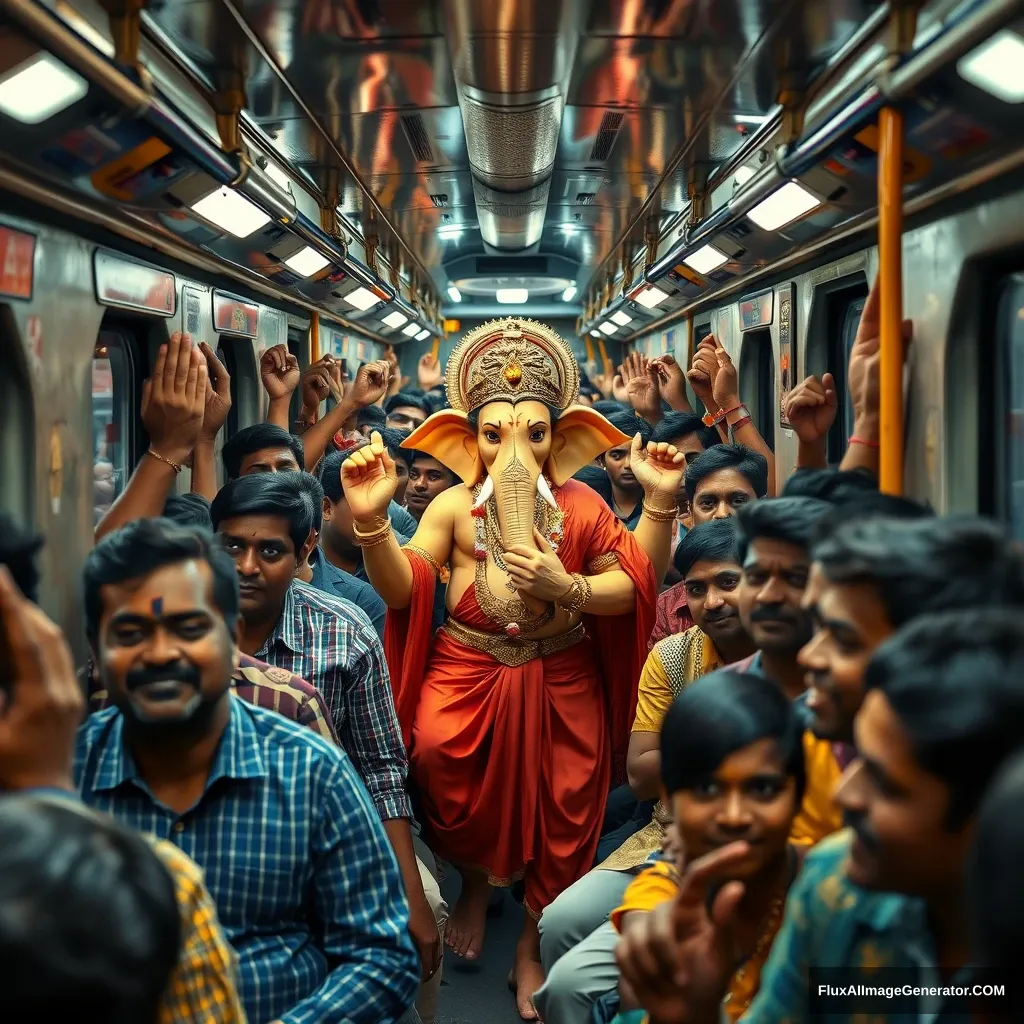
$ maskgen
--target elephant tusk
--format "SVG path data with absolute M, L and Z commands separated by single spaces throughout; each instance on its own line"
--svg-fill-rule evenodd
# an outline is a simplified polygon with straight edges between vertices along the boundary
M 492 476 L 488 475 L 485 479 L 473 507 L 478 508 L 482 507 L 492 496 L 494 492 L 494 485 Z
M 537 490 L 541 497 L 553 508 L 557 511 L 559 508 L 545 476 L 539 475 L 537 482 Z

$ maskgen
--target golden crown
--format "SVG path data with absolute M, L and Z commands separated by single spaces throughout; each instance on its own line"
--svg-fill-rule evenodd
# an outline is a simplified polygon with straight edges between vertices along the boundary
M 456 347 L 449 358 L 446 371 L 446 388 L 448 401 L 452 408 L 464 412 L 473 411 L 490 402 L 536 400 L 563 411 L 578 400 L 580 377 L 578 365 L 569 345 L 550 327 L 529 319 L 510 317 L 488 322 L 469 332 Z

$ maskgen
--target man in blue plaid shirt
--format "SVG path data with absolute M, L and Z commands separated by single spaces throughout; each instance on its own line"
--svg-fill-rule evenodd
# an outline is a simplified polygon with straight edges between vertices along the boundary
M 233 696 L 230 689 L 240 618 L 237 574 L 232 560 L 202 532 L 156 520 L 139 520 L 100 542 L 85 566 L 86 624 L 101 676 L 115 706 L 92 716 L 79 730 L 74 775 L 84 801 L 134 828 L 174 843 L 202 867 L 224 931 L 240 956 L 239 993 L 253 1024 L 394 1024 L 413 1004 L 419 981 L 419 960 L 408 935 L 409 913 L 396 860 L 370 796 L 347 755 L 306 728 Z

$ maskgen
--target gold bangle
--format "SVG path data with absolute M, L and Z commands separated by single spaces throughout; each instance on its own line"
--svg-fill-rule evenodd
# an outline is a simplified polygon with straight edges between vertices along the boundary
M 674 506 L 670 509 L 660 509 L 650 506 L 645 499 L 642 503 L 642 512 L 655 522 L 670 522 L 676 519 L 678 515 L 678 505 Z
M 364 533 L 353 523 L 354 540 L 357 546 L 369 547 L 384 543 L 388 540 L 392 533 L 392 528 L 390 520 L 386 519 L 382 522 L 378 519 L 378 525 L 372 530 Z
M 162 455 L 151 448 L 148 448 L 146 454 L 167 465 L 172 468 L 176 475 L 180 474 L 183 467 Z
M 572 573 L 571 577 L 573 582 L 566 594 L 557 600 L 557 604 L 571 615 L 583 609 L 589 601 L 592 594 L 592 588 L 588 579 L 580 573 Z

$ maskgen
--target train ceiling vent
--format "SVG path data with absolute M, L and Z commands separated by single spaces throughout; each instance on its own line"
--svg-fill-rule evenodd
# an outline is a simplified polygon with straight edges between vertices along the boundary
M 498 276 L 511 277 L 534 276 L 546 276 L 548 272 L 548 261 L 546 257 L 540 256 L 520 256 L 518 257 L 480 257 L 476 259 L 476 273 L 480 276 Z
M 439 193 L 435 194 L 431 194 L 430 197 L 432 203 L 435 208 L 442 208 L 448 206 L 449 202 L 449 196 L 445 193 Z
M 417 113 L 408 115 L 402 115 L 401 120 L 403 128 L 413 154 L 418 162 L 431 164 L 435 161 L 431 145 L 422 116 Z
M 596 192 L 577 192 L 575 201 L 577 205 L 592 205 L 596 197 Z
M 623 113 L 606 112 L 602 118 L 590 155 L 590 161 L 602 163 L 608 159 L 624 119 Z

